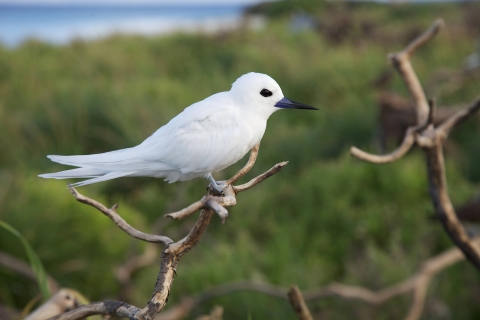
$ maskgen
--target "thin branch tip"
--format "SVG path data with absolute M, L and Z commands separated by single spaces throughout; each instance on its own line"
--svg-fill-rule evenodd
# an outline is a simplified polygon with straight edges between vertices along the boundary
M 68 183 L 67 186 L 68 189 L 71 194 L 75 197 L 77 197 L 78 193 L 74 187 L 73 187 L 71 183 Z

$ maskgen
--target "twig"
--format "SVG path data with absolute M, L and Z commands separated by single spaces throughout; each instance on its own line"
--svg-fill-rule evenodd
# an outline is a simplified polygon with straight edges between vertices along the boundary
M 223 224 L 229 212 L 224 208 L 236 205 L 236 194 L 247 190 L 251 188 L 270 177 L 279 172 L 282 168 L 288 164 L 288 161 L 277 164 L 269 170 L 246 183 L 238 186 L 227 185 L 223 192 L 224 196 L 214 196 L 209 194 L 187 207 L 179 211 L 167 214 L 164 216 L 176 220 L 185 218 L 202 209 L 210 209 L 215 211 L 220 217 Z M 252 154 L 249 161 L 257 157 L 252 155 L 258 153 L 258 144 L 256 148 L 252 149 Z M 251 165 L 247 165 L 238 172 L 242 171 L 247 167 L 251 168 Z
M 247 173 L 250 171 L 256 161 L 258 154 L 260 143 L 257 143 L 251 150 L 249 159 L 246 165 L 231 178 L 226 181 L 227 185 L 231 185 L 233 184 L 241 178 Z
M 288 160 L 277 164 L 269 170 L 261 175 L 260 175 L 246 183 L 238 186 L 234 186 L 233 189 L 236 193 L 242 192 L 247 190 L 251 188 L 275 174 L 279 172 L 282 168 L 288 164 Z
M 459 125 L 472 116 L 476 112 L 480 109 L 480 95 L 468 106 L 447 119 L 443 123 L 438 126 L 437 131 L 442 137 L 443 139 L 447 138 L 452 130 Z
M 69 184 L 69 189 L 72 195 L 80 202 L 91 206 L 95 208 L 111 219 L 118 227 L 131 236 L 137 239 L 148 242 L 155 243 L 163 243 L 167 245 L 174 242 L 169 238 L 164 236 L 148 234 L 139 231 L 131 226 L 122 218 L 115 211 L 118 207 L 118 205 L 115 205 L 110 209 L 106 207 L 102 204 L 79 193 L 74 187 Z
M 200 210 L 205 207 L 206 204 L 204 200 L 205 196 L 204 198 L 179 211 L 171 213 L 165 215 L 165 217 L 171 218 L 175 220 L 179 220 L 187 217 Z
M 299 320 L 313 320 L 312 316 L 306 304 L 301 292 L 297 286 L 292 286 L 288 294 L 289 301 L 297 316 Z
M 350 152 L 355 157 L 364 161 L 369 162 L 376 164 L 384 164 L 393 162 L 399 159 L 405 155 L 411 148 L 415 142 L 415 138 L 414 134 L 416 130 L 415 131 L 415 127 L 409 127 L 406 132 L 403 140 L 400 146 L 395 150 L 389 154 L 383 155 L 376 155 L 368 153 L 359 149 L 355 147 L 351 147 Z
M 414 53 L 415 53 L 417 49 L 424 45 L 435 37 L 445 25 L 444 20 L 439 18 L 435 20 L 433 24 L 422 34 L 412 41 L 402 52 L 407 55 L 408 60 Z
M 414 40 L 403 50 L 397 53 L 391 54 L 388 56 L 397 70 L 402 76 L 406 84 L 416 103 L 417 125 L 422 125 L 427 121 L 428 113 L 428 103 L 421 85 L 411 64 L 410 59 L 414 52 L 420 47 L 424 45 L 435 37 L 438 33 L 445 25 L 443 19 L 437 19 L 428 30 Z
M 106 315 L 122 317 L 132 319 L 139 309 L 123 302 L 106 300 L 102 302 L 95 302 L 85 306 L 82 306 L 66 313 L 61 314 L 49 319 L 52 320 L 72 320 L 83 319 L 90 316 L 95 315 Z

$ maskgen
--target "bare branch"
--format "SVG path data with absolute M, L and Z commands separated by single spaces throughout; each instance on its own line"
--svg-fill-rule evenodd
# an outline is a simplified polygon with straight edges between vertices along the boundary
M 445 173 L 445 169 L 442 144 L 452 129 L 473 115 L 480 107 L 480 97 L 469 106 L 446 119 L 435 131 L 433 123 L 435 108 L 435 102 L 428 103 L 419 81 L 410 63 L 410 57 L 416 50 L 434 37 L 444 25 L 443 20 L 437 19 L 430 28 L 399 53 L 389 55 L 390 59 L 403 78 L 416 102 L 417 126 L 408 128 L 401 146 L 390 155 L 382 156 L 371 155 L 356 148 L 351 148 L 351 153 L 360 159 L 379 164 L 393 161 L 399 158 L 416 143 L 425 150 L 431 198 L 438 216 L 446 231 L 457 246 L 463 251 L 466 257 L 480 270 L 480 249 L 474 245 L 457 217 L 449 196 Z
M 442 137 L 443 139 L 447 138 L 452 130 L 475 114 L 480 108 L 480 95 L 468 106 L 458 112 L 449 118 L 441 124 L 439 126 L 436 130 Z
M 301 292 L 298 287 L 299 286 L 292 286 L 288 294 L 289 301 L 297 316 L 299 320 L 313 320 L 313 318 L 306 304 Z
M 415 101 L 417 117 L 417 125 L 422 125 L 427 121 L 429 109 L 428 103 L 425 94 L 416 74 L 411 64 L 410 59 L 414 52 L 420 47 L 435 37 L 444 25 L 443 19 L 437 19 L 430 28 L 414 40 L 405 48 L 401 51 L 397 53 L 391 54 L 388 56 L 397 70 L 399 71 Z
M 417 49 L 424 45 L 435 37 L 445 25 L 444 20 L 439 18 L 435 20 L 433 24 L 423 33 L 411 42 L 402 52 L 408 56 L 409 59 Z
M 393 162 L 399 159 L 407 153 L 415 143 L 415 138 L 414 134 L 416 130 L 414 126 L 407 129 L 407 130 L 403 140 L 401 144 L 397 149 L 390 153 L 385 155 L 376 155 L 365 152 L 355 147 L 351 147 L 350 151 L 351 155 L 361 160 L 372 163 L 377 164 L 384 164 Z
M 48 320 L 72 320 L 83 319 L 90 316 L 95 315 L 108 315 L 128 318 L 132 319 L 139 309 L 123 302 L 106 300 L 105 301 L 92 303 L 88 305 L 80 307 L 66 313 L 61 314 L 51 318 Z
M 176 272 L 176 267 L 182 256 L 198 244 L 209 223 L 214 212 L 219 213 L 223 223 L 228 214 L 225 208 L 236 204 L 236 193 L 232 185 L 227 185 L 223 192 L 223 196 L 214 196 L 210 193 L 185 209 L 165 216 L 176 219 L 180 219 L 192 214 L 197 210 L 202 209 L 198 219 L 194 226 L 187 236 L 181 240 L 174 243 L 170 238 L 147 234 L 140 232 L 129 225 L 115 212 L 117 205 L 110 210 L 100 203 L 84 196 L 79 193 L 73 187 L 69 186 L 70 192 L 75 196 L 76 200 L 94 207 L 106 215 L 125 232 L 135 238 L 150 242 L 161 242 L 167 244 L 161 255 L 161 265 L 152 297 L 145 308 L 141 309 L 123 304 L 113 311 L 111 307 L 107 308 L 107 302 L 90 304 L 72 314 L 64 314 L 57 319 L 82 319 L 87 316 L 95 314 L 105 314 L 141 320 L 151 320 L 165 307 Z M 240 186 L 240 191 L 245 191 L 278 172 L 287 162 L 278 164 L 268 171 L 252 180 L 248 183 Z M 252 151 L 249 163 L 235 177 L 239 178 L 251 169 L 258 153 L 258 144 Z M 121 271 L 118 278 L 122 278 Z M 138 261 L 132 261 L 135 265 Z
M 305 301 L 315 300 L 333 296 L 344 299 L 359 300 L 372 305 L 380 305 L 397 296 L 407 294 L 412 292 L 414 297 L 410 311 L 406 318 L 407 320 L 418 320 L 423 310 L 426 294 L 431 281 L 436 274 L 453 265 L 466 259 L 458 247 L 453 247 L 423 262 L 418 272 L 406 279 L 398 283 L 380 290 L 374 291 L 364 287 L 347 285 L 337 283 L 333 283 L 323 287 L 302 292 Z M 210 288 L 191 298 L 185 298 L 179 303 L 157 317 L 156 320 L 171 320 L 182 319 L 192 310 L 198 306 L 212 299 L 229 294 L 241 291 L 252 291 L 264 294 L 281 299 L 287 299 L 287 294 L 289 289 L 267 283 L 263 283 L 248 281 L 241 281 L 221 285 Z M 480 236 L 471 240 L 478 246 L 480 246 Z
M 204 196 L 201 200 L 197 201 L 189 206 L 179 211 L 171 213 L 165 215 L 165 217 L 171 218 L 175 220 L 179 220 L 187 217 L 191 215 L 197 211 L 200 210 L 205 207 L 205 203 L 204 198 L 205 198 Z
M 282 168 L 288 164 L 288 160 L 277 164 L 269 170 L 246 183 L 238 186 L 234 186 L 233 189 L 236 193 L 242 192 L 247 190 L 251 188 L 275 174 L 279 172 Z
M 433 98 L 428 101 L 429 107 L 429 113 L 427 121 L 425 127 L 422 127 L 417 130 L 417 132 L 420 132 L 427 128 L 426 127 L 426 126 L 430 125 L 433 125 L 435 120 L 437 105 L 436 100 L 437 99 Z
M 427 120 L 424 124 L 411 127 L 407 128 L 404 138 L 401 144 L 397 149 L 390 153 L 385 155 L 376 155 L 365 152 L 355 147 L 351 147 L 350 151 L 351 155 L 361 160 L 372 163 L 377 164 L 384 164 L 393 162 L 399 159 L 405 155 L 412 147 L 415 143 L 416 139 L 416 134 L 426 129 L 429 125 L 433 124 L 436 108 L 436 103 L 433 98 L 429 103 L 429 111 Z
M 251 150 L 250 156 L 248 161 L 246 165 L 231 178 L 226 181 L 227 185 L 231 185 L 233 184 L 241 178 L 247 173 L 250 171 L 254 164 L 258 156 L 259 146 L 260 148 L 260 143 L 257 143 Z
M 223 207 L 214 199 L 209 199 L 206 205 L 213 210 L 220 216 L 222 223 L 223 224 L 224 224 L 226 219 L 228 216 L 228 211 Z
M 137 239 L 148 242 L 155 243 L 163 243 L 167 245 L 174 242 L 169 238 L 164 236 L 148 234 L 139 231 L 131 226 L 122 218 L 115 211 L 118 206 L 116 205 L 110 209 L 106 207 L 102 204 L 81 194 L 73 187 L 69 184 L 69 189 L 72 194 L 79 202 L 89 205 L 95 208 L 111 219 L 118 227 L 131 236 Z
M 444 226 L 445 230 L 454 242 L 464 253 L 469 260 L 480 270 L 480 248 L 474 245 L 460 221 L 459 221 L 454 208 L 449 197 L 447 183 L 445 173 L 445 169 L 441 137 L 436 136 L 434 146 L 429 148 L 424 148 L 426 156 L 427 162 L 430 195 L 438 217 Z
M 202 209 L 214 210 L 220 217 L 223 224 L 228 215 L 228 211 L 224 207 L 228 207 L 236 205 L 236 194 L 240 192 L 245 191 L 251 188 L 275 174 L 279 172 L 288 162 L 283 162 L 278 164 L 277 164 L 269 170 L 246 183 L 238 186 L 227 185 L 223 192 L 224 196 L 215 196 L 208 194 L 198 201 L 179 211 L 167 214 L 164 216 L 176 220 L 185 218 Z M 252 154 L 254 154 L 253 149 L 252 150 Z M 247 169 L 250 170 L 251 166 Z M 246 168 L 246 165 L 242 170 Z

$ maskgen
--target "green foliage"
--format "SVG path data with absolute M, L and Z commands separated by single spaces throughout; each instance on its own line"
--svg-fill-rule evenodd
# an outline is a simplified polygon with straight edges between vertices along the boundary
M 31 267 L 36 277 L 37 282 L 42 295 L 44 300 L 48 299 L 50 296 L 50 291 L 48 285 L 47 277 L 41 261 L 26 239 L 14 228 L 7 223 L 0 220 L 0 227 L 7 231 L 11 234 L 18 238 L 22 244 L 24 248 L 29 261 Z
M 429 96 L 435 95 L 440 105 L 464 104 L 478 95 L 478 76 L 465 77 L 458 89 L 451 89 L 450 82 L 432 83 L 437 68 L 459 70 L 465 57 L 474 50 L 474 42 L 463 23 L 464 7 L 454 5 L 381 6 L 369 4 L 348 5 L 331 3 L 311 12 L 326 28 L 296 32 L 289 29 L 289 8 L 258 31 L 240 30 L 218 35 L 175 34 L 159 37 L 115 36 L 94 42 L 77 41 L 62 47 L 31 41 L 14 50 L 0 48 L 0 207 L 0 218 L 21 232 L 43 262 L 46 269 L 62 286 L 75 288 L 93 300 L 118 297 L 121 288 L 112 270 L 144 251 L 144 245 L 122 233 L 112 222 L 94 209 L 77 203 L 66 189 L 65 182 L 39 179 L 35 175 L 65 168 L 44 158 L 48 154 L 80 154 L 102 152 L 133 146 L 192 103 L 225 89 L 240 75 L 252 71 L 267 73 L 278 81 L 287 97 L 321 108 L 318 112 L 282 111 L 272 116 L 263 139 L 258 161 L 246 179 L 264 171 L 280 161 L 291 161 L 283 171 L 251 190 L 240 195 L 224 226 L 215 217 L 201 243 L 182 259 L 168 305 L 218 284 L 247 279 L 287 286 L 296 283 L 303 289 L 312 289 L 334 281 L 377 289 L 396 283 L 413 274 L 425 259 L 453 246 L 438 222 L 428 218 L 434 213 L 429 197 L 423 158 L 418 149 L 394 165 L 374 166 L 350 158 L 347 151 L 352 144 L 374 152 L 377 125 L 376 97 L 379 92 L 372 84 L 387 67 L 386 53 L 401 49 L 413 35 L 424 30 L 439 13 L 445 18 L 448 28 L 413 57 L 413 64 Z M 206 181 L 200 179 L 171 185 L 152 178 L 124 178 L 79 189 L 83 193 L 108 205 L 120 203 L 119 213 L 133 226 L 144 231 L 158 231 L 176 240 L 185 236 L 195 220 L 169 221 L 162 214 L 182 208 L 204 195 Z M 437 306 L 444 306 L 453 319 L 473 319 L 480 313 L 477 291 L 480 280 L 476 270 L 465 262 L 443 272 L 430 289 L 424 318 L 441 319 Z M 480 144 L 477 118 L 455 133 L 447 155 L 449 185 L 454 204 L 462 204 L 475 194 L 479 178 Z M 283 319 L 295 316 L 286 302 L 256 293 L 242 292 L 221 297 L 196 310 L 192 316 L 208 312 L 215 303 L 225 306 L 226 319 Z M 311 302 L 312 310 L 332 319 L 399 319 L 405 314 L 412 298 L 402 296 L 378 308 L 333 298 Z M 37 287 L 9 270 L 0 269 L 0 301 L 20 309 L 37 293 Z M 127 300 L 141 306 L 149 299 L 159 266 L 154 265 L 135 272 Z M 0 250 L 22 257 L 24 250 L 5 233 L 0 233 Z M 341 17 L 351 22 L 341 37 L 335 39 L 329 31 Z M 388 89 L 407 95 L 405 85 L 396 77 Z M 227 178 L 242 166 L 246 159 L 218 174 L 218 178 Z

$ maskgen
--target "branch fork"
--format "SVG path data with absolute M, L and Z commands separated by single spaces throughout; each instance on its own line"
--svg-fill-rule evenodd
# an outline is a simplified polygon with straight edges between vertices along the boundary
M 165 236 L 144 233 L 132 227 L 117 213 L 118 205 L 109 208 L 98 202 L 79 193 L 73 186 L 69 185 L 69 190 L 77 201 L 92 206 L 108 217 L 122 230 L 133 238 L 152 243 L 163 243 L 165 247 L 161 255 L 160 269 L 152 296 L 146 307 L 141 309 L 123 302 L 113 301 L 96 302 L 57 316 L 51 319 L 60 320 L 74 320 L 97 314 L 124 317 L 134 320 L 151 320 L 165 307 L 176 272 L 176 267 L 182 256 L 199 243 L 214 213 L 219 215 L 223 224 L 228 215 L 227 207 L 233 206 L 237 203 L 236 195 L 251 188 L 280 171 L 288 162 L 282 162 L 277 164 L 269 170 L 246 183 L 236 186 L 232 185 L 252 169 L 258 155 L 259 143 L 252 148 L 249 160 L 245 166 L 231 178 L 227 180 L 223 195 L 214 195 L 211 187 L 207 194 L 198 201 L 179 211 L 171 213 L 164 216 L 177 220 L 185 218 L 200 210 L 200 214 L 195 224 L 187 236 L 176 242 Z
M 453 115 L 435 128 L 433 122 L 435 111 L 435 101 L 428 102 L 423 89 L 410 62 L 411 57 L 415 51 L 435 37 L 444 26 L 443 20 L 437 19 L 428 30 L 411 42 L 408 46 L 398 53 L 389 54 L 389 58 L 402 77 L 415 101 L 415 108 L 417 116 L 417 125 L 407 129 L 401 145 L 391 153 L 384 155 L 376 155 L 368 153 L 354 147 L 350 150 L 352 155 L 361 160 L 375 164 L 391 163 L 401 158 L 415 145 L 421 147 L 425 153 L 428 172 L 430 195 L 438 216 L 444 226 L 445 230 L 454 242 L 471 262 L 480 270 L 480 248 L 475 246 L 462 225 L 459 221 L 449 197 L 444 165 L 443 144 L 453 129 L 474 115 L 480 108 L 480 97 L 478 97 L 469 105 Z

